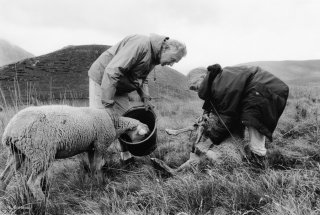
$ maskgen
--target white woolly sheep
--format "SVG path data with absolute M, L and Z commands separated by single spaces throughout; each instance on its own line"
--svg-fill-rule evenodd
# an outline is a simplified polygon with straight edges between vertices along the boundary
M 127 133 L 133 142 L 142 140 L 149 131 L 148 126 L 135 119 L 120 116 L 109 112 L 103 109 L 98 109 L 86 107 L 76 107 L 61 105 L 29 107 L 18 112 L 9 122 L 5 129 L 2 139 L 2 143 L 8 149 L 9 153 L 6 167 L 0 177 L 0 192 L 4 192 L 14 173 L 14 169 L 19 170 L 26 159 L 28 162 L 30 176 L 27 183 L 32 193 L 37 200 L 43 200 L 45 197 L 40 185 L 41 180 L 46 174 L 46 172 L 55 159 L 67 158 L 83 152 L 88 152 L 88 155 L 91 171 L 101 179 L 102 175 L 101 169 L 105 162 L 105 157 L 108 147 L 123 133 Z

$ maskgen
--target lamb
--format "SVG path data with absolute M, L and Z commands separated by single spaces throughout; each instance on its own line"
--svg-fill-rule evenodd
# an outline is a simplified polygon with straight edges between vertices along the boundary
M 142 140 L 149 131 L 148 126 L 135 119 L 119 116 L 104 109 L 100 109 L 85 107 L 75 107 L 63 105 L 50 105 L 48 106 L 29 107 L 18 112 L 9 122 L 5 129 L 2 139 L 2 144 L 8 149 L 9 153 L 5 169 L 0 176 L 0 191 L 4 192 L 14 173 L 14 169 L 19 170 L 23 164 L 27 163 L 28 169 L 30 175 L 27 184 L 34 197 L 40 201 L 44 200 L 45 196 L 41 188 L 40 183 L 52 163 L 56 159 L 61 159 L 70 157 L 84 152 L 88 153 L 89 161 L 91 172 L 101 179 L 102 175 L 101 169 L 105 163 L 105 158 L 108 147 L 122 134 L 125 133 L 130 137 L 133 142 Z
M 192 168 L 197 165 L 201 162 L 201 158 L 207 158 L 210 162 L 221 165 L 226 164 L 230 166 L 235 166 L 240 165 L 246 156 L 245 147 L 246 144 L 242 138 L 237 136 L 233 136 L 228 138 L 218 145 L 213 146 L 211 141 L 205 134 L 204 122 L 198 122 L 191 126 L 184 128 L 176 130 L 170 129 L 166 129 L 167 134 L 172 135 L 177 135 L 185 132 L 192 131 L 196 129 L 196 139 L 194 143 L 192 151 L 190 154 L 190 158 L 184 163 L 175 169 L 170 168 L 165 162 L 159 159 L 155 158 L 150 158 L 153 164 L 156 169 L 163 170 L 171 175 L 175 175 L 182 171 Z
M 219 145 L 216 145 L 210 148 L 211 144 L 211 140 L 207 139 L 198 143 L 195 147 L 195 152 L 190 152 L 190 156 L 188 160 L 175 169 L 171 168 L 163 161 L 159 159 L 155 158 L 150 158 L 155 168 L 166 172 L 171 175 L 176 175 L 180 172 L 190 169 L 192 169 L 200 163 L 203 158 L 205 158 L 213 164 L 224 165 L 231 167 L 235 167 L 242 164 L 243 160 L 245 157 L 245 149 L 243 145 L 243 140 L 236 137 L 235 139 L 229 138 L 224 141 Z

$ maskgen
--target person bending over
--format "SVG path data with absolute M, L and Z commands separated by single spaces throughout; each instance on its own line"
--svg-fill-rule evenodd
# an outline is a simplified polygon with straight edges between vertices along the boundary
M 180 61 L 182 57 L 186 56 L 186 46 L 180 41 L 163 36 L 152 34 L 150 36 L 138 35 L 131 35 L 126 37 L 116 44 L 101 54 L 93 63 L 88 71 L 89 81 L 89 106 L 92 107 L 109 109 L 115 111 L 121 115 L 130 108 L 128 93 L 136 90 L 139 95 L 146 108 L 153 106 L 150 101 L 147 78 L 148 74 L 153 70 L 155 66 L 159 64 L 163 66 L 167 65 L 171 66 Z M 124 162 L 132 158 L 131 154 L 127 150 L 121 143 L 121 160 Z
M 226 67 L 222 68 L 218 63 L 207 67 L 207 72 L 206 70 L 190 72 L 188 75 L 190 84 L 189 88 L 198 92 L 198 96 L 204 101 L 203 108 L 203 118 L 208 118 L 209 114 L 217 116 L 218 120 L 214 121 L 214 125 L 209 125 L 210 129 L 206 131 L 205 135 L 209 137 L 213 145 L 217 145 L 227 138 L 233 135 L 244 137 L 244 131 L 246 126 L 249 136 L 249 141 L 247 153 L 252 162 L 257 164 L 262 165 L 267 152 L 265 145 L 266 137 L 272 142 L 272 135 L 277 125 L 279 119 L 285 108 L 289 91 L 289 87 L 282 81 L 274 75 L 267 71 L 259 67 L 239 66 Z

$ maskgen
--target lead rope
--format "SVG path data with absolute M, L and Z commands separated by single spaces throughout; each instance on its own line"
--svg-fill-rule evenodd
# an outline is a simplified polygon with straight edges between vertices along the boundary
M 156 67 L 154 67 L 153 72 L 153 77 L 154 75 L 153 79 L 155 83 L 154 87 L 155 85 L 155 89 L 157 93 L 156 97 L 158 97 L 156 98 L 160 97 L 159 92 L 159 87 L 157 83 L 156 71 Z
M 218 117 L 222 123 L 225 128 L 226 128 L 230 135 L 234 140 L 235 142 L 236 140 L 236 139 L 232 134 L 224 122 L 215 108 L 211 100 L 210 103 L 212 107 L 215 112 L 215 113 Z
M 156 68 L 155 66 L 153 70 L 154 74 L 154 81 L 156 84 L 156 78 L 157 80 L 156 75 L 155 69 L 156 71 L 155 67 Z
M 196 139 L 192 145 L 192 148 L 191 152 L 194 153 L 195 153 L 195 145 L 199 143 L 202 137 L 204 132 L 204 128 L 203 125 L 199 125 L 196 132 L 197 132 L 197 136 Z
M 226 125 L 218 113 L 213 104 L 211 100 L 210 103 L 213 109 L 220 120 L 231 136 L 235 142 L 237 141 L 235 137 L 234 137 Z M 242 152 L 240 149 L 240 153 L 243 155 L 247 162 L 250 162 L 245 152 L 246 151 Z

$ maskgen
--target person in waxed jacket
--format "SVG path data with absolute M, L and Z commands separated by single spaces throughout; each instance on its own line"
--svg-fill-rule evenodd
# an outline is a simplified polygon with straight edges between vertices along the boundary
M 128 93 L 136 90 L 140 97 L 146 108 L 151 106 L 148 87 L 147 76 L 153 70 L 155 66 L 161 64 L 162 66 L 169 65 L 171 66 L 187 54 L 186 47 L 183 43 L 165 36 L 151 34 L 150 36 L 138 35 L 131 35 L 126 37 L 116 44 L 101 54 L 93 63 L 88 71 L 89 79 L 89 106 L 93 107 L 110 109 L 117 112 L 121 115 L 130 108 Z M 124 161 L 128 160 L 132 157 L 125 147 L 121 145 L 121 160 Z
M 204 112 L 204 117 L 207 117 L 209 113 L 218 116 L 215 125 L 211 125 L 209 130 L 206 131 L 206 135 L 210 138 L 213 144 L 219 144 L 225 139 L 231 135 L 235 134 L 242 137 L 244 136 L 244 128 L 247 127 L 249 136 L 249 151 L 251 156 L 258 162 L 262 160 L 265 156 L 267 151 L 265 145 L 266 137 L 272 142 L 272 135 L 277 125 L 279 119 L 285 108 L 289 91 L 288 85 L 272 74 L 259 67 L 237 66 L 220 68 L 222 67 L 218 64 L 207 66 L 207 71 L 203 70 L 201 75 L 197 74 L 197 78 L 190 82 L 190 89 L 198 91 L 198 96 L 204 100 L 203 108 Z M 192 76 L 192 73 L 187 76 Z

